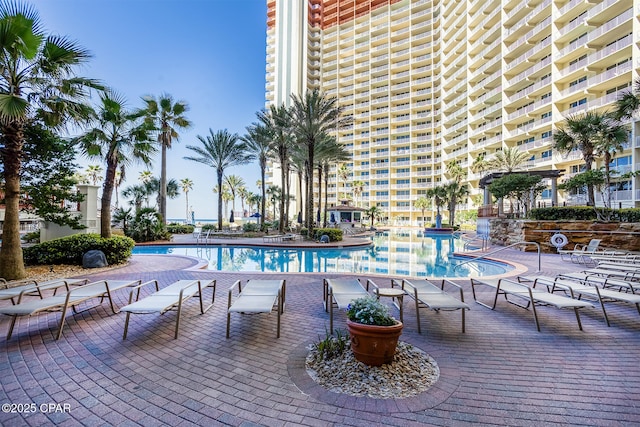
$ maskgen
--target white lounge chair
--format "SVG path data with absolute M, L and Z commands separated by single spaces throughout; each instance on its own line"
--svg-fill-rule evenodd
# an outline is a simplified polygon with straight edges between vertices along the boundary
M 112 292 L 127 287 L 135 286 L 140 284 L 141 280 L 101 280 L 72 289 L 65 294 L 52 296 L 41 299 L 31 300 L 12 306 L 0 308 L 0 313 L 13 317 L 12 318 L 6 340 L 10 339 L 18 316 L 29 316 L 45 312 L 56 311 L 61 311 L 61 315 L 56 340 L 61 337 L 67 311 L 71 307 L 74 313 L 80 313 L 76 309 L 76 305 L 91 299 L 100 298 L 100 304 L 108 298 L 111 310 L 114 314 L 118 312 L 112 300 Z M 99 304 L 81 310 L 85 311 L 98 305 Z
M 563 291 L 569 293 L 572 298 L 588 297 L 597 301 L 601 308 L 607 326 L 611 326 L 610 325 L 604 302 L 609 301 L 618 301 L 630 303 L 635 305 L 640 314 L 640 295 L 636 294 L 616 291 L 617 290 L 599 288 L 596 283 L 590 282 L 588 277 L 584 280 L 570 280 L 569 278 L 540 276 L 534 279 L 534 287 L 540 284 L 546 286 L 550 292 Z
M 502 294 L 508 302 L 525 309 L 531 307 L 538 332 L 540 329 L 539 323 L 537 315 L 536 305 L 546 305 L 553 306 L 557 308 L 573 308 L 580 331 L 582 328 L 578 308 L 593 307 L 593 305 L 587 302 L 531 288 L 525 284 L 506 279 L 487 279 L 471 278 L 471 283 L 474 300 L 479 304 L 484 306 L 492 310 L 496 307 L 498 296 Z M 487 286 L 495 290 L 492 305 L 485 304 L 477 299 L 475 287 L 479 285 Z M 526 306 L 507 298 L 509 295 L 526 301 Z
M 44 296 L 42 291 L 47 290 L 52 290 L 57 291 L 58 288 L 65 287 L 67 291 L 70 290 L 70 286 L 78 286 L 86 284 L 88 281 L 87 279 L 67 278 L 62 278 L 44 281 L 30 280 L 26 281 L 22 281 L 20 285 L 9 287 L 13 284 L 9 282 L 4 282 L 0 285 L 6 287 L 0 290 L 0 300 L 10 299 L 13 305 L 19 304 L 24 296 L 37 296 L 42 299 Z
M 576 244 L 572 250 L 565 250 L 559 249 L 557 250 L 560 255 L 562 260 L 577 263 L 583 264 L 587 261 L 584 257 L 591 254 L 601 253 L 604 254 L 604 250 L 598 249 L 602 239 L 591 239 L 587 245 L 580 244 Z
M 324 299 L 324 305 L 325 311 L 329 311 L 330 315 L 330 332 L 333 333 L 333 310 L 334 304 L 340 309 L 346 309 L 352 300 L 370 295 L 368 291 L 370 286 L 375 289 L 379 287 L 372 281 L 367 279 L 366 284 L 366 288 L 362 286 L 361 282 L 355 278 L 339 278 L 337 279 L 324 279 L 323 293 Z
M 145 314 L 158 313 L 163 314 L 168 311 L 173 310 L 177 310 L 174 339 L 178 339 L 179 328 L 182 309 L 183 304 L 189 299 L 194 296 L 198 296 L 200 304 L 200 310 L 203 315 L 213 305 L 215 298 L 216 280 L 210 281 L 204 288 L 213 287 L 213 294 L 211 302 L 205 309 L 203 299 L 203 286 L 200 280 L 180 280 L 159 290 L 157 279 L 137 286 L 132 289 L 130 293 L 129 304 L 120 309 L 121 312 L 126 312 L 126 317 L 123 335 L 123 340 L 127 338 L 128 327 L 131 314 Z M 148 284 L 155 284 L 156 292 L 140 300 L 139 299 L 140 289 Z M 136 300 L 134 303 L 134 294 L 136 294 Z
M 280 330 L 281 316 L 284 311 L 286 288 L 286 280 L 248 280 L 243 287 L 239 279 L 232 286 L 228 292 L 227 326 L 226 331 L 226 338 L 229 338 L 230 332 L 230 323 L 231 313 L 271 313 L 276 306 L 277 316 L 277 338 L 280 338 Z M 237 294 L 234 300 L 233 294 L 237 290 Z
M 399 282 L 395 279 L 391 279 L 392 287 L 397 286 L 401 287 L 415 302 L 416 315 L 418 328 L 418 332 L 421 333 L 419 307 L 426 307 L 437 312 L 444 311 L 460 310 L 462 314 L 462 332 L 465 333 L 465 310 L 471 309 L 464 301 L 463 289 L 459 285 L 447 280 L 442 280 L 439 287 L 427 280 L 423 279 L 403 279 Z M 459 300 L 444 291 L 445 282 L 449 285 L 456 287 L 461 295 Z

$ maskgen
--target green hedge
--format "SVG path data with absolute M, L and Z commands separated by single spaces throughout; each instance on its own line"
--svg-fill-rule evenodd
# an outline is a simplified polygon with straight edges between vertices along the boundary
M 537 208 L 532 209 L 529 214 L 529 219 L 540 220 L 596 220 L 597 218 L 594 207 L 582 206 L 576 206 L 574 207 L 559 207 Z M 618 210 L 612 210 L 610 217 L 612 221 L 629 222 L 640 222 L 640 208 L 626 208 Z M 601 207 L 597 209 L 604 211 Z
M 338 228 L 319 228 L 314 230 L 314 240 L 319 240 L 322 235 L 328 235 L 330 242 L 339 241 L 343 241 L 343 233 L 342 229 Z
M 597 218 L 596 213 L 593 207 L 585 206 L 578 206 L 576 207 L 558 207 L 536 208 L 530 210 L 529 217 L 536 220 L 594 220 Z
M 82 265 L 82 259 L 84 254 L 90 250 L 101 250 L 105 255 L 109 265 L 120 264 L 128 260 L 136 243 L 130 238 L 122 236 L 116 236 L 106 239 L 102 238 L 97 234 L 77 234 L 74 235 L 52 240 L 29 247 L 23 249 L 25 265 L 32 265 L 55 264 L 78 265 Z
M 193 233 L 194 229 L 194 225 L 172 224 L 168 224 L 167 227 L 167 231 L 172 234 L 189 234 Z

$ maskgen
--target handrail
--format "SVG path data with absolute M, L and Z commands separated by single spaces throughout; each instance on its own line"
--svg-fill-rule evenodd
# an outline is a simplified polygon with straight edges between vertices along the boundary
M 526 245 L 531 244 L 536 245 L 538 253 L 538 272 L 542 271 L 541 270 L 541 248 L 539 242 L 533 242 L 524 241 L 520 242 L 517 242 L 504 247 L 499 248 L 493 251 L 463 262 L 455 266 L 453 270 L 455 271 L 457 268 L 465 264 L 484 258 L 488 256 L 509 248 L 520 245 Z

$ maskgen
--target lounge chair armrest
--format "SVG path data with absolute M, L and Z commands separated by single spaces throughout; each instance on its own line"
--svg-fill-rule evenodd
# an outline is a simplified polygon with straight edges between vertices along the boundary
M 366 290 L 369 291 L 369 287 L 370 283 L 373 288 L 375 293 L 377 293 L 379 288 L 371 279 L 367 279 L 366 284 Z
M 241 282 L 242 281 L 238 280 L 229 288 L 228 293 L 228 308 L 230 308 L 232 304 L 232 300 L 234 289 L 238 288 L 238 293 L 242 292 L 241 291 Z
M 138 285 L 131 288 L 128 304 L 132 304 L 134 302 L 133 297 L 134 293 L 136 294 L 136 298 L 135 301 L 139 301 L 140 289 L 150 284 L 155 284 L 155 292 L 159 291 L 159 288 L 158 281 L 154 279 L 143 283 L 138 284 Z
M 444 292 L 444 287 L 445 283 L 458 289 L 458 290 L 460 294 L 460 299 L 463 303 L 464 301 L 464 297 L 463 288 L 459 285 L 449 280 L 445 279 L 442 280 L 441 288 Z

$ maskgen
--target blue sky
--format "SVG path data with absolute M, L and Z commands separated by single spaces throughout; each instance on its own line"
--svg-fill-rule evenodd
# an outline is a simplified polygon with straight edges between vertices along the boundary
M 130 108 L 142 107 L 142 95 L 171 94 L 174 98 L 186 101 L 190 107 L 187 117 L 194 123 L 190 129 L 181 132 L 179 140 L 168 154 L 168 177 L 177 179 L 188 178 L 194 181 L 194 188 L 188 196 L 198 218 L 213 218 L 217 217 L 216 196 L 211 192 L 216 182 L 214 169 L 201 164 L 184 160 L 184 156 L 193 154 L 186 145 L 200 145 L 196 135 L 208 136 L 210 130 L 226 129 L 243 135 L 246 126 L 255 121 L 255 113 L 265 105 L 266 0 L 40 0 L 31 2 L 39 12 L 42 24 L 49 33 L 67 36 L 91 52 L 94 58 L 77 74 L 99 79 L 126 97 Z M 260 178 L 257 164 L 229 169 L 224 172 L 243 176 L 250 191 L 257 192 L 256 181 Z M 168 218 L 185 218 L 185 196 L 176 199 L 167 201 Z M 125 186 L 138 183 L 139 172 L 146 168 L 136 165 L 128 171 Z M 159 177 L 159 154 L 152 170 Z M 83 165 L 97 162 L 79 159 Z

